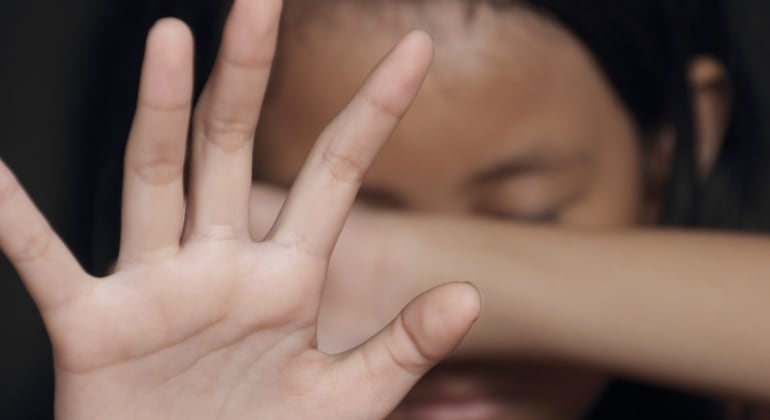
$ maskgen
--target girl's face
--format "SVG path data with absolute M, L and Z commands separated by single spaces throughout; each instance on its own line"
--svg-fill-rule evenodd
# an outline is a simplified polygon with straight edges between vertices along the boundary
M 433 35 L 437 47 L 434 65 L 416 102 L 368 174 L 359 199 L 402 210 L 501 218 L 516 222 L 547 223 L 573 227 L 610 228 L 639 224 L 644 204 L 640 144 L 635 125 L 585 47 L 564 28 L 522 8 L 497 9 L 480 2 L 448 1 L 438 2 L 341 2 L 313 11 L 312 15 L 298 16 L 289 5 L 274 78 L 257 135 L 255 156 L 256 178 L 287 187 L 295 177 L 316 136 L 352 96 L 369 71 L 408 30 L 421 27 Z M 607 381 L 598 373 L 537 363 L 444 365 L 414 389 L 415 401 L 446 401 L 421 411 L 420 403 L 406 404 L 392 419 L 577 419 L 594 403 Z M 481 403 L 462 403 L 464 395 L 478 395 Z

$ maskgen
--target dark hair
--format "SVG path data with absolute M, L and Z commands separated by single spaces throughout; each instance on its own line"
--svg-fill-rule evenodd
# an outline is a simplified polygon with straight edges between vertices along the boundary
M 664 121 L 673 124 L 677 137 L 675 151 L 662 222 L 667 225 L 743 230 L 770 230 L 768 195 L 767 145 L 760 139 L 756 102 L 741 50 L 731 29 L 730 13 L 724 0 L 629 0 L 620 2 L 609 0 L 499 0 L 495 3 L 523 4 L 553 17 L 574 33 L 592 52 L 627 107 L 634 116 L 642 135 L 653 134 Z M 732 104 L 731 115 L 721 154 L 714 169 L 704 182 L 698 182 L 695 166 L 695 134 L 688 71 L 691 59 L 699 55 L 710 55 L 720 60 L 728 71 Z

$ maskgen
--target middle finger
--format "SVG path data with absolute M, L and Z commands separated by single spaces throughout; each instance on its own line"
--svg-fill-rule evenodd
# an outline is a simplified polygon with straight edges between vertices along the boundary
M 236 0 L 225 27 L 220 53 L 209 81 L 204 90 L 194 116 L 191 182 L 186 232 L 187 237 L 248 238 L 248 217 L 251 177 L 253 141 L 274 54 L 281 8 L 281 0 Z

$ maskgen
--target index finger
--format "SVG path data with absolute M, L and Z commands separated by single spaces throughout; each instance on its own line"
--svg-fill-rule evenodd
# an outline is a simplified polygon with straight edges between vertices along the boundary
M 403 39 L 377 67 L 348 106 L 322 133 L 306 161 L 267 240 L 294 247 L 311 254 L 329 258 L 366 173 L 380 149 L 409 108 L 427 74 L 432 58 L 432 41 L 428 35 L 416 30 Z

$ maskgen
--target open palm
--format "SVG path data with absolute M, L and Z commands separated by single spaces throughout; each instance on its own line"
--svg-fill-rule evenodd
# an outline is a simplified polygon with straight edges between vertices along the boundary
M 258 243 L 249 234 L 249 202 L 253 138 L 273 56 L 280 11 L 278 0 L 237 0 L 228 21 L 218 62 L 193 116 L 189 187 L 185 195 L 184 169 L 192 95 L 192 37 L 182 23 L 170 19 L 158 23 L 149 35 L 139 102 L 127 151 L 121 251 L 115 275 L 100 280 L 85 274 L 7 169 L 0 163 L 0 246 L 20 273 L 42 313 L 54 347 L 57 417 L 78 419 L 153 418 L 207 419 L 264 418 L 381 418 L 389 413 L 421 375 L 457 345 L 479 313 L 479 299 L 474 289 L 464 284 L 450 284 L 415 299 L 392 324 L 364 345 L 345 354 L 331 356 L 316 350 L 316 324 L 329 258 L 366 169 L 411 102 L 430 64 L 431 41 L 422 33 L 412 33 L 382 62 L 347 108 L 320 136 L 269 235 Z

